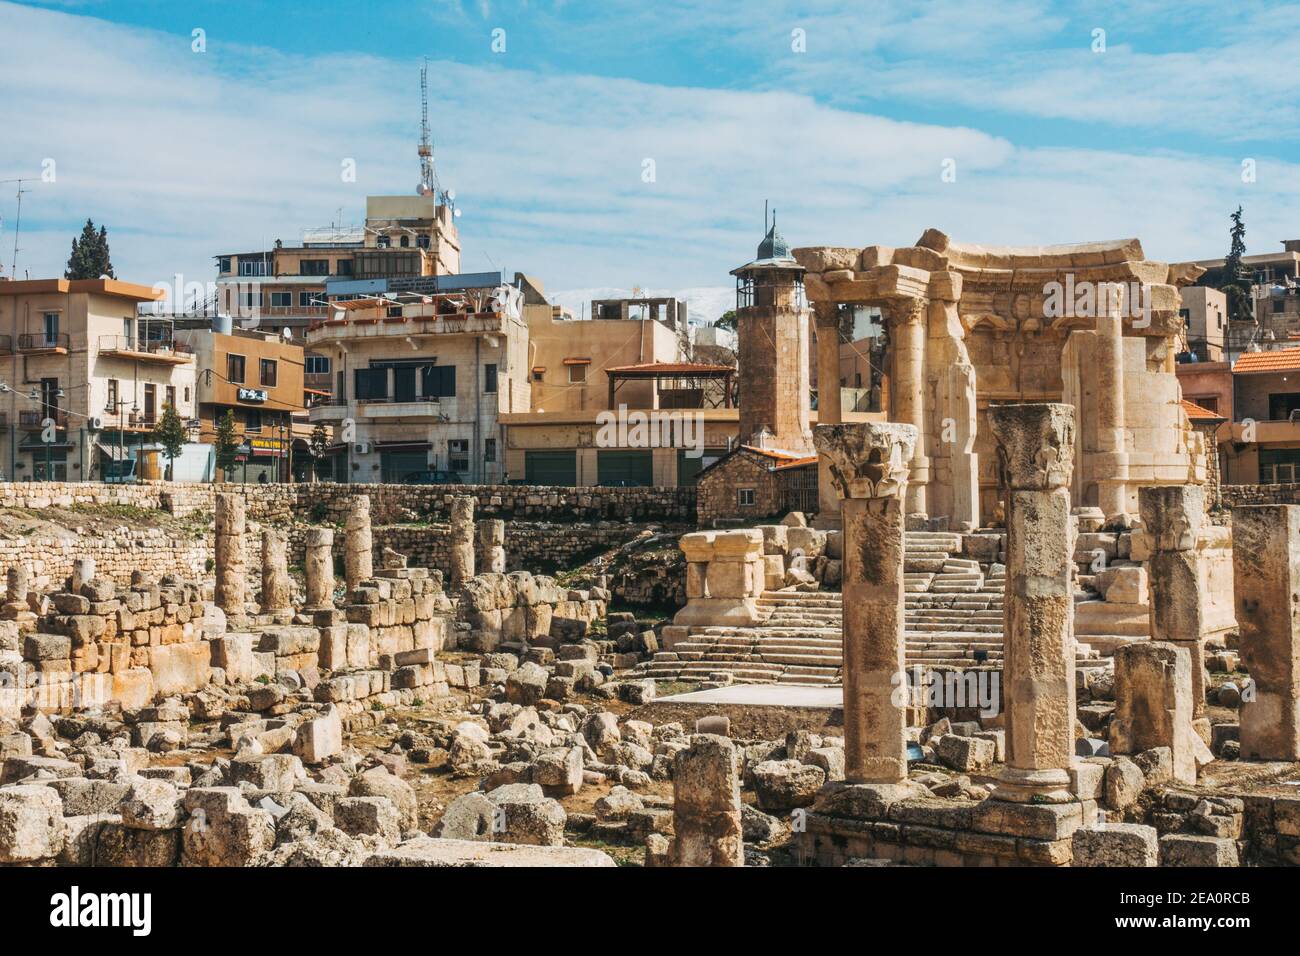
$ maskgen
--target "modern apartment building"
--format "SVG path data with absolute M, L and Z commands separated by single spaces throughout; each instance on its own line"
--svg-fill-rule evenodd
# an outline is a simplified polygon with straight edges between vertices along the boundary
M 286 482 L 292 475 L 301 475 L 310 464 L 308 443 L 311 430 L 306 413 L 304 389 L 304 351 L 302 346 L 275 334 L 241 330 L 219 320 L 215 328 L 182 332 L 198 358 L 197 411 L 199 441 L 216 444 L 218 423 L 229 411 L 241 442 L 237 463 L 227 476 L 228 480 Z
M 161 294 L 148 287 L 110 279 L 84 280 L 49 279 L 0 282 L 0 472 L 9 480 L 88 480 L 134 473 L 133 468 L 112 463 L 139 461 L 165 405 L 173 405 L 184 420 L 193 419 L 195 406 L 195 358 L 187 344 L 175 336 L 171 321 L 137 316 L 139 304 L 156 301 Z
M 385 280 L 365 279 L 330 284 L 331 317 L 310 327 L 305 335 L 307 352 L 328 358 L 334 373 L 330 399 L 309 409 L 310 422 L 332 425 L 337 440 L 331 450 L 336 480 L 365 483 L 428 479 L 430 473 L 439 473 L 439 479 L 492 484 L 505 480 L 501 415 L 529 409 L 528 336 L 521 290 L 498 273 Z

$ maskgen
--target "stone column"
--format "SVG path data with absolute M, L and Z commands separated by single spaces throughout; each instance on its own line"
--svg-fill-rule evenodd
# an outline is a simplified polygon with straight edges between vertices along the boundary
M 1091 457 L 1091 470 L 1097 477 L 1098 503 L 1109 525 L 1127 525 L 1129 516 L 1127 439 L 1124 400 L 1123 317 L 1117 306 L 1108 302 L 1096 321 L 1097 334 L 1094 371 L 1096 376 L 1097 414 L 1096 430 L 1098 453 Z
M 836 489 L 842 497 L 843 543 L 842 595 L 843 613 L 843 673 L 846 779 L 849 783 L 898 784 L 907 780 L 906 739 L 906 708 L 905 661 L 903 568 L 905 519 L 903 502 L 917 429 L 909 424 L 852 423 L 817 427 L 814 435 L 818 453 L 826 461 Z
M 88 557 L 81 557 L 74 560 L 69 583 L 69 592 L 79 594 L 83 586 L 94 581 L 96 573 L 96 564 L 94 558 Z
M 230 617 L 243 618 L 246 612 L 246 569 L 243 540 L 246 525 L 245 502 L 242 496 L 232 493 L 217 493 L 215 501 L 214 532 L 214 558 L 216 582 L 213 602 Z
M 961 294 L 961 278 L 958 273 L 938 272 L 931 276 L 927 328 L 927 395 L 932 396 L 933 406 L 929 411 L 930 484 L 927 488 L 926 503 L 932 516 L 948 516 L 950 531 L 972 531 L 979 524 L 979 500 L 978 455 L 974 449 L 976 426 L 976 384 L 974 367 L 970 360 L 957 304 Z
M 839 378 L 839 312 L 835 302 L 818 302 L 814 304 L 817 335 L 818 365 L 818 401 L 817 420 L 819 425 L 839 423 L 843 420 Z M 840 503 L 824 460 L 818 460 L 819 487 L 818 527 L 837 526 Z
M 311 609 L 329 608 L 333 606 L 333 595 L 335 584 L 333 549 L 334 533 L 332 529 L 324 528 L 312 528 L 306 532 L 304 564 L 306 587 L 306 608 Z
M 1240 715 L 1240 742 L 1242 758 L 1291 761 L 1300 759 L 1300 535 L 1300 505 L 1259 505 L 1233 508 L 1233 554 L 1235 599 L 1242 660 L 1254 683 L 1254 700 L 1243 699 Z
M 906 489 L 905 514 L 927 514 L 927 488 L 930 478 L 930 461 L 925 451 L 926 417 L 925 405 L 926 305 L 920 298 L 889 304 L 884 310 L 891 319 L 890 331 L 893 354 L 892 365 L 890 419 L 916 426 L 917 439 L 912 451 Z
M 681 867 L 738 867 L 744 865 L 740 788 L 735 746 L 729 738 L 710 734 L 697 734 L 691 737 L 690 747 L 675 754 L 673 772 L 673 804 L 674 836 L 669 856 L 669 865 Z
M 291 601 L 287 554 L 287 541 L 283 534 L 266 527 L 262 532 L 261 551 L 262 564 L 261 571 L 262 590 L 261 599 L 261 608 L 264 613 L 276 613 L 290 611 L 292 606 Z
M 1204 661 L 1206 628 L 1204 619 L 1205 603 L 1201 599 L 1201 564 L 1196 542 L 1205 523 L 1204 490 L 1200 485 L 1141 487 L 1138 492 L 1141 520 L 1150 544 L 1148 564 L 1150 594 L 1149 599 L 1151 641 L 1174 643 L 1188 649 L 1191 667 L 1193 719 L 1200 719 L 1205 715 L 1207 678 Z
M 484 571 L 488 573 L 504 573 L 506 568 L 506 557 L 504 545 L 505 535 L 505 522 L 500 519 L 486 519 L 478 522 L 479 539 L 484 561 Z
M 1110 751 L 1115 754 L 1134 754 L 1157 747 L 1169 747 L 1172 753 L 1174 779 L 1181 783 L 1195 785 L 1197 774 L 1197 753 L 1206 748 L 1192 727 L 1192 674 L 1191 657 L 1186 647 L 1167 642 L 1139 641 L 1119 647 L 1115 652 L 1115 715 L 1110 727 Z
M 997 445 L 1000 477 L 1006 504 L 1007 550 L 1004 625 L 1004 698 L 1006 709 L 1006 764 L 992 797 L 1015 802 L 1067 802 L 1072 800 L 1069 774 L 1075 747 L 1075 647 L 1073 624 L 1072 554 L 1074 548 L 1070 490 L 1075 440 L 1074 408 L 1068 405 L 1043 403 L 993 406 L 988 409 L 990 426 Z
M 460 588 L 475 575 L 474 522 L 475 499 L 465 496 L 459 496 L 452 499 L 450 514 L 450 579 L 453 588 Z
M 30 588 L 30 575 L 25 565 L 15 565 L 8 568 L 6 581 L 7 587 L 7 602 L 12 603 L 21 603 L 25 605 Z
M 370 500 L 368 495 L 358 495 L 352 501 L 345 525 L 345 583 L 349 592 L 358 587 L 360 583 L 373 577 L 372 540 L 370 510 Z

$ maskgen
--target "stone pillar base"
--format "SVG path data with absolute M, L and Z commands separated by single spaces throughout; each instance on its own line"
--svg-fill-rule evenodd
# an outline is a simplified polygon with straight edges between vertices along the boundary
M 1006 766 L 1000 772 L 991 799 L 1015 803 L 1058 804 L 1071 802 L 1076 799 L 1071 788 L 1070 774 L 1067 770 L 1058 768 L 1027 770 Z

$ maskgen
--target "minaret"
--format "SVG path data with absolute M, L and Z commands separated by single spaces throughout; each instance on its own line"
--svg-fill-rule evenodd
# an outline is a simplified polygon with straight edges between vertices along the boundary
M 790 255 L 788 245 L 778 232 L 774 220 L 758 248 L 755 261 L 731 271 L 738 278 L 736 311 L 739 364 L 739 442 L 804 455 L 814 454 L 810 425 L 809 312 L 805 301 L 802 276 L 805 270 Z

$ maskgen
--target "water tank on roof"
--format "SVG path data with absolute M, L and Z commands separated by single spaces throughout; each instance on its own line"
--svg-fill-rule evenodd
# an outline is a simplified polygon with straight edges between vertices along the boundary
M 217 314 L 212 320 L 212 329 L 215 333 L 227 335 L 231 335 L 233 331 L 233 325 L 231 316 L 224 314 Z

